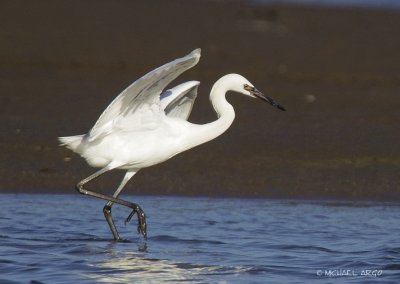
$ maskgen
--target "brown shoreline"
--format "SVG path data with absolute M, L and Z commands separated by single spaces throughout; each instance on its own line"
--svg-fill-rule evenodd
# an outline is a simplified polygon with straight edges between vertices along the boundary
M 4 44 L 0 45 L 0 158 L 0 192 L 74 192 L 74 184 L 94 171 L 79 157 L 57 145 L 57 136 L 80 134 L 86 132 L 111 100 L 130 83 L 150 70 L 184 54 L 197 47 L 203 48 L 200 64 L 179 78 L 175 83 L 193 79 L 201 81 L 200 92 L 190 120 L 199 124 L 216 119 L 207 95 L 215 79 L 231 71 L 243 74 L 261 90 L 265 91 L 289 110 L 284 114 L 265 105 L 234 95 L 228 97 L 236 109 L 237 117 L 231 129 L 218 139 L 182 154 L 163 164 L 142 171 L 127 186 L 125 193 L 224 196 L 273 197 L 326 197 L 400 201 L 400 62 L 398 28 L 400 24 L 400 12 L 382 10 L 326 8 L 291 6 L 254 6 L 237 2 L 191 1 L 157 1 L 141 2 L 117 1 L 90 1 L 78 2 L 42 0 L 34 3 L 29 1 L 6 1 L 1 3 L 0 35 Z M 91 186 L 110 192 L 119 181 L 121 173 L 112 173 Z

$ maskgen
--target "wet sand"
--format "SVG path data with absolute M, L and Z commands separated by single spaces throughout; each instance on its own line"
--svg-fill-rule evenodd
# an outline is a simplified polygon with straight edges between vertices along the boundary
M 44 0 L 40 1 L 3 1 L 0 5 L 0 120 L 0 192 L 44 192 L 59 193 L 74 192 L 74 184 L 94 172 L 80 157 L 58 146 L 56 137 L 86 133 L 110 101 L 130 83 L 147 72 L 198 47 L 202 47 L 202 58 L 198 66 L 177 79 L 175 83 L 193 79 L 201 81 L 197 102 L 189 121 L 203 124 L 216 118 L 208 99 L 208 93 L 215 80 L 227 73 L 240 73 L 287 108 L 287 112 L 280 112 L 265 104 L 232 94 L 227 97 L 236 108 L 236 120 L 231 128 L 218 139 L 175 157 L 166 163 L 141 171 L 128 185 L 124 192 L 132 194 L 156 194 L 267 197 L 324 197 L 387 200 L 400 200 L 400 61 L 398 28 L 400 24 L 400 11 L 289 6 L 254 6 L 237 2 L 209 1 L 86 1 L 81 2 Z M 115 172 L 100 178 L 90 186 L 110 193 L 116 186 L 123 172 Z

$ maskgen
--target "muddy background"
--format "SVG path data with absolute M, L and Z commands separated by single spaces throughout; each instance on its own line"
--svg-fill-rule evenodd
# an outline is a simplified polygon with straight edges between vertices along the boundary
M 265 197 L 344 198 L 383 200 L 400 200 L 400 36 L 400 11 L 300 6 L 258 6 L 232 1 L 146 1 L 102 0 L 68 1 L 41 0 L 37 1 L 0 1 L 0 192 L 17 192 L 75 193 L 74 184 L 94 172 L 80 157 L 58 146 L 57 137 L 86 133 L 105 108 L 120 91 L 145 73 L 198 47 L 202 47 L 202 58 L 198 65 L 176 80 L 175 84 L 192 79 L 201 81 L 198 98 L 189 121 L 204 124 L 217 118 L 208 100 L 209 91 L 215 80 L 227 73 L 239 73 L 287 108 L 288 112 L 281 112 L 261 102 L 232 94 L 227 97 L 236 109 L 236 119 L 232 127 L 218 139 L 179 155 L 168 162 L 140 171 L 123 192 L 133 194 L 156 194 Z M 117 171 L 103 176 L 89 187 L 107 192 L 114 190 L 123 174 Z

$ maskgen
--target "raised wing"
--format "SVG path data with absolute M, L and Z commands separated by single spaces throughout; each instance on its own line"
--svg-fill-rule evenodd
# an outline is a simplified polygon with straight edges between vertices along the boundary
M 181 84 L 173 88 L 166 91 L 161 94 L 161 106 L 164 110 L 165 114 L 170 117 L 173 117 L 182 119 L 187 120 L 191 112 L 194 103 L 197 96 L 197 90 L 200 82 L 196 81 L 190 81 Z
M 127 88 L 119 95 L 117 96 L 101 115 L 92 129 L 90 130 L 88 139 L 92 140 L 101 135 L 109 133 L 116 128 L 122 129 L 128 126 L 131 128 L 140 125 L 144 127 L 146 123 L 154 123 L 163 112 L 161 107 L 160 96 L 163 89 L 173 80 L 185 71 L 196 65 L 200 58 L 201 49 L 196 49 L 189 54 L 164 65 L 148 73 L 136 81 Z

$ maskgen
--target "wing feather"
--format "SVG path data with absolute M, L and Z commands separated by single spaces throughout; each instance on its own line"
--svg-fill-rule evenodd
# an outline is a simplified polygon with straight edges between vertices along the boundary
M 196 65 L 200 58 L 201 49 L 196 49 L 189 54 L 164 65 L 148 73 L 133 83 L 117 96 L 101 115 L 89 133 L 89 140 L 94 139 L 101 135 L 106 134 L 113 130 L 117 124 L 121 127 L 129 125 L 133 127 L 143 123 L 141 116 L 145 113 L 146 117 L 146 121 L 153 122 L 157 121 L 157 117 L 163 112 L 161 107 L 160 96 L 161 92 L 168 84 L 182 73 Z
M 196 81 L 190 81 L 181 84 L 171 89 L 166 91 L 161 94 L 161 105 L 164 110 L 165 114 L 169 117 L 173 117 L 182 119 L 187 120 L 191 112 L 194 103 L 197 96 L 197 90 L 200 82 Z

